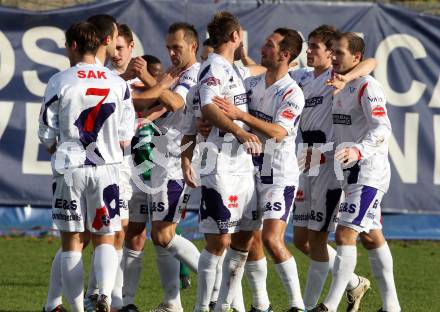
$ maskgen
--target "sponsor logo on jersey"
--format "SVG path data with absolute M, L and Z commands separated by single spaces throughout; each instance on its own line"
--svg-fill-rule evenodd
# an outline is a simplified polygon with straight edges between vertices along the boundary
M 84 78 L 91 79 L 106 79 L 108 78 L 104 75 L 107 74 L 103 71 L 99 71 L 89 70 L 87 71 L 83 70 L 79 70 L 77 73 L 77 77 L 81 79 L 86 79 Z
M 281 118 L 282 116 L 283 118 L 288 120 L 292 120 L 294 119 L 296 115 L 292 112 L 293 111 L 289 109 L 285 109 L 281 114 Z
M 75 221 L 81 221 L 81 216 L 75 213 L 73 214 L 68 215 L 60 213 L 53 213 L 52 215 L 52 219 L 55 220 L 62 220 L 66 222 Z
M 347 212 L 351 214 L 355 213 L 356 209 L 356 204 L 349 204 L 346 202 L 340 204 L 339 212 Z
M 296 221 L 308 221 L 309 219 L 309 214 L 307 213 L 305 214 L 294 214 L 293 216 L 293 220 Z
M 384 101 L 384 99 L 380 97 L 375 97 L 377 96 L 373 97 L 369 96 L 367 98 L 369 102 L 374 103 L 383 103 Z
M 74 200 L 68 201 L 60 198 L 56 198 L 55 201 L 54 208 L 69 210 L 76 210 L 77 206 L 77 204 L 76 200 Z
M 324 217 L 322 212 L 317 212 L 313 210 L 311 210 L 310 215 L 310 220 L 318 222 L 322 222 L 323 221 L 323 217 Z
M 229 208 L 237 208 L 239 207 L 238 202 L 238 196 L 236 195 L 230 195 L 228 199 L 229 202 L 228 207 Z
M 250 108 L 249 113 L 255 117 L 265 121 L 268 122 L 272 122 L 273 120 L 273 118 L 271 116 L 267 115 L 262 112 L 255 110 L 251 110 Z
M 313 97 L 305 100 L 305 108 L 307 108 L 314 107 L 323 103 L 323 96 L 319 96 L 317 97 Z
M 371 113 L 373 117 L 384 117 L 386 116 L 386 112 L 384 107 L 382 106 L 376 106 L 372 109 L 372 113 Z
M 351 117 L 350 115 L 340 114 L 333 114 L 333 124 L 351 125 L 352 124 Z
M 206 84 L 208 86 L 215 86 L 220 85 L 220 80 L 216 78 L 211 76 L 212 77 L 208 77 L 200 82 L 202 84 Z
M 281 202 L 277 202 L 271 203 L 272 202 L 267 202 L 265 205 L 265 211 L 281 211 L 282 207 L 282 203 Z
M 235 95 L 234 98 L 234 104 L 237 105 L 242 105 L 247 103 L 247 94 L 245 93 L 241 93 L 243 94 Z

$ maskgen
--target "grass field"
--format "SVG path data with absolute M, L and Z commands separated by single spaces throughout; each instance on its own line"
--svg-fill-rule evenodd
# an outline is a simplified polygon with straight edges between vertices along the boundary
M 0 311 L 40 311 L 45 301 L 48 284 L 51 261 L 59 245 L 58 239 L 48 238 L 8 238 L 0 237 Z M 440 292 L 439 288 L 440 274 L 440 242 L 407 242 L 395 241 L 390 243 L 394 259 L 395 274 L 399 297 L 403 311 L 407 312 L 428 311 L 440 311 Z M 148 242 L 144 264 L 144 268 L 136 303 L 143 311 L 147 311 L 160 303 L 162 295 L 152 247 Z M 360 246 L 358 250 L 359 257 L 356 271 L 372 280 L 372 289 L 364 300 L 362 311 L 377 311 L 381 304 L 378 289 L 371 275 L 366 251 Z M 277 276 L 272 262 L 268 260 L 269 265 L 267 286 L 275 312 L 286 311 L 286 297 L 281 283 Z M 196 276 L 192 276 L 192 285 L 190 289 L 182 291 L 182 300 L 185 311 L 190 311 L 195 301 L 196 285 Z M 308 263 L 307 259 L 298 252 L 290 245 L 297 261 L 302 287 L 304 287 Z M 250 292 L 246 281 L 243 282 L 246 306 L 250 305 Z M 85 266 L 88 272 L 90 261 L 90 247 L 85 253 Z M 340 304 L 340 311 L 345 311 L 345 304 Z M 202 242 L 197 242 L 198 247 L 202 248 Z M 328 279 L 326 289 L 329 283 Z

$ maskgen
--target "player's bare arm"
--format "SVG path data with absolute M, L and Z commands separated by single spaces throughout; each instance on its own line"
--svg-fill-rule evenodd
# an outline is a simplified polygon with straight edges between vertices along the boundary
M 189 185 L 190 187 L 194 188 L 198 187 L 195 181 L 195 173 L 192 167 L 192 162 L 193 152 L 196 145 L 196 135 L 184 135 L 181 142 L 181 146 L 186 148 L 182 148 L 181 153 L 181 166 L 185 183 Z
M 349 72 L 344 75 L 336 73 L 334 73 L 332 79 L 328 80 L 326 84 L 335 88 L 334 95 L 340 92 L 345 87 L 347 83 L 358 78 L 362 76 L 368 75 L 376 68 L 377 64 L 377 60 L 373 58 L 369 58 L 362 61 Z
M 228 100 L 220 97 L 214 97 L 213 101 L 225 114 L 225 115 L 233 120 L 239 120 L 243 122 L 253 129 L 261 133 L 267 137 L 276 139 L 277 142 L 279 142 L 287 135 L 287 131 L 283 127 L 273 123 L 266 122 L 238 109 L 235 105 L 231 104 Z

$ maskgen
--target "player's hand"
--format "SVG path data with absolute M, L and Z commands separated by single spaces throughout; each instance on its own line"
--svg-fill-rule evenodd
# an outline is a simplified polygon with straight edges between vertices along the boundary
M 192 188 L 194 188 L 198 187 L 198 186 L 196 182 L 196 174 L 194 170 L 191 165 L 183 165 L 182 170 L 184 179 L 186 184 Z
M 262 153 L 262 144 L 258 137 L 256 135 L 240 129 L 240 131 L 235 135 L 238 140 L 243 144 L 249 154 L 256 155 L 258 155 Z
M 233 120 L 240 120 L 243 115 L 243 112 L 225 98 L 224 98 L 216 96 L 213 99 L 213 104 L 217 105 L 223 112 L 226 116 Z
M 344 89 L 347 83 L 349 82 L 348 78 L 344 75 L 338 74 L 334 72 L 333 71 L 332 78 L 326 81 L 326 85 L 334 87 L 333 95 L 335 95 L 337 94 Z
M 349 168 L 353 166 L 355 163 L 361 159 L 361 154 L 358 148 L 354 147 L 346 147 L 341 149 L 340 149 L 335 152 L 335 159 L 343 165 L 343 167 Z
M 158 80 L 158 84 L 164 89 L 169 89 L 176 83 L 179 78 L 179 75 L 181 71 L 181 69 L 174 68 L 170 68 L 167 72 L 160 76 Z
M 212 127 L 212 126 L 209 122 L 202 118 L 197 118 L 196 123 L 196 127 L 198 132 L 206 139 L 209 135 L 211 131 Z

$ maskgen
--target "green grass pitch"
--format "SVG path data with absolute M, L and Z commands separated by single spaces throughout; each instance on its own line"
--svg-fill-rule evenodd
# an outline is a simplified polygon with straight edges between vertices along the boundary
M 8 238 L 0 237 L 0 311 L 41 311 L 46 298 L 51 261 L 59 245 L 59 240 L 51 238 Z M 394 271 L 399 297 L 403 311 L 407 312 L 430 311 L 440 311 L 439 305 L 440 299 L 440 242 L 420 241 L 409 242 L 391 241 L 390 245 L 394 259 Z M 162 294 L 153 249 L 150 241 L 148 241 L 144 261 L 144 267 L 136 302 L 142 311 L 147 311 L 160 303 Z M 366 251 L 358 245 L 358 262 L 356 272 L 369 278 L 372 282 L 372 289 L 365 298 L 362 307 L 362 311 L 376 311 L 380 308 L 381 303 L 377 285 L 372 277 Z M 267 287 L 274 311 L 278 312 L 286 310 L 287 299 L 282 285 L 275 271 L 272 261 L 268 260 L 269 265 Z M 190 289 L 183 290 L 181 294 L 183 304 L 185 311 L 192 311 L 196 293 L 196 275 L 191 275 L 192 284 Z M 308 260 L 289 243 L 289 248 L 292 250 L 297 262 L 302 287 L 304 288 L 308 265 Z M 243 284 L 246 307 L 250 305 L 250 292 L 245 278 Z M 90 265 L 90 246 L 85 251 L 84 263 L 87 273 Z M 339 310 L 345 312 L 345 303 L 341 303 Z M 324 293 L 328 290 L 330 277 L 328 278 Z M 198 240 L 197 245 L 201 249 L 204 243 Z

